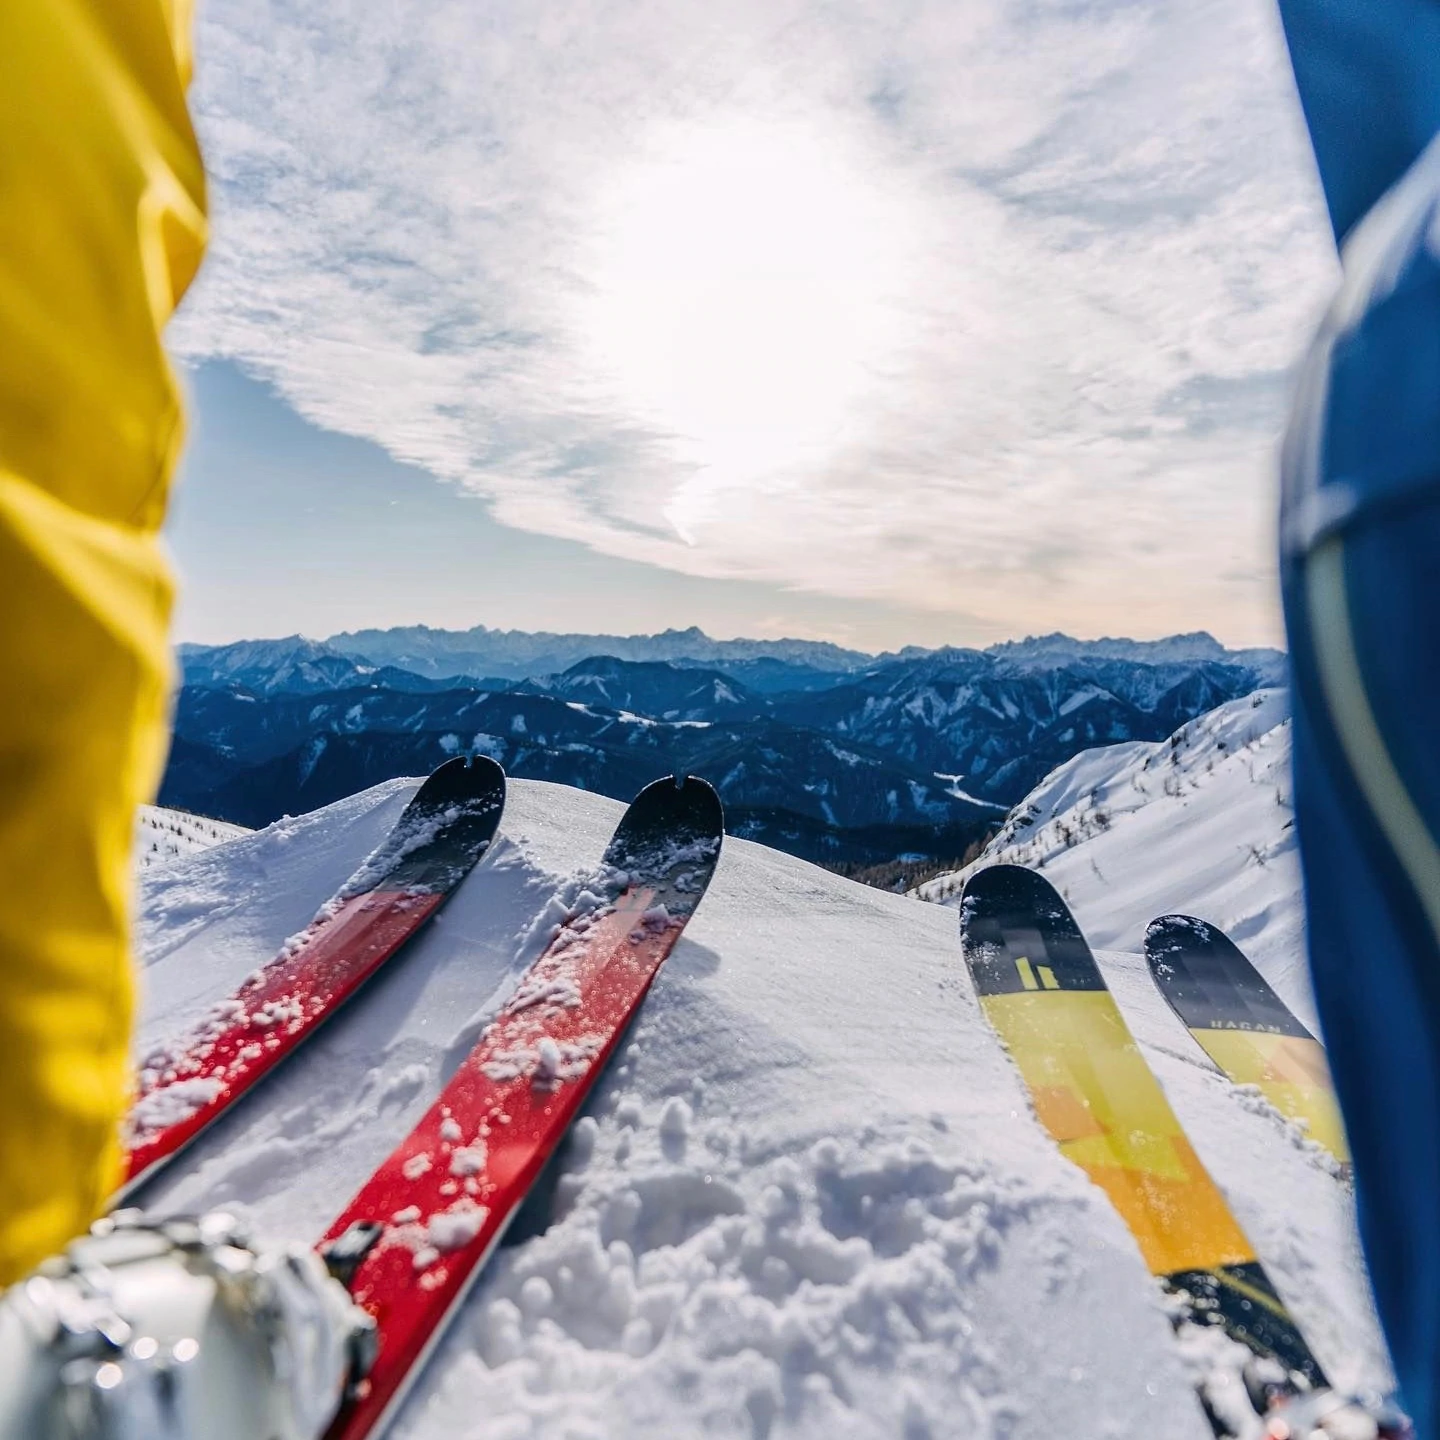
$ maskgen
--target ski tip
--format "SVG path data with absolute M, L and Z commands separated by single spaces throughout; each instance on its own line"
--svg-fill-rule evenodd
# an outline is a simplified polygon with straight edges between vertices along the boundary
M 987 865 L 968 879 L 960 896 L 960 941 L 985 946 L 1002 930 L 1023 929 L 1039 924 L 1055 935 L 1079 931 L 1063 896 L 1045 877 L 1020 865 Z
M 1159 964 L 1165 963 L 1166 957 L 1178 950 L 1199 947 L 1229 946 L 1231 942 L 1218 928 L 1197 917 L 1176 913 L 1154 918 L 1147 927 L 1144 942 L 1147 961 L 1152 970 Z
M 489 756 L 458 756 L 441 764 L 428 776 L 410 802 L 411 806 L 429 809 L 441 806 L 499 799 L 505 792 L 506 776 L 502 767 Z
M 1030 991 L 1057 992 L 1105 990 L 1105 983 L 1086 941 L 1065 900 L 1049 881 L 1034 871 L 1017 865 L 994 865 L 972 875 L 963 892 L 960 922 L 961 952 L 968 966 L 978 994 L 983 997 Z
M 1295 1015 L 1242 950 L 1222 929 L 1196 917 L 1176 914 L 1159 917 L 1148 926 L 1145 939 L 1146 964 L 1158 989 L 1184 1024 L 1192 1030 L 1248 1030 L 1315 1042 L 1315 1036 Z
M 995 864 L 974 872 L 966 882 L 962 895 L 961 915 L 963 924 L 967 916 L 979 913 L 993 914 L 1017 911 L 1036 911 L 1043 913 L 1066 909 L 1063 900 L 1047 879 L 1026 867 L 1008 864 Z
M 678 774 L 665 776 L 643 788 L 627 810 L 626 822 L 642 823 L 652 819 L 699 834 L 713 833 L 717 836 L 724 834 L 724 816 L 722 803 L 714 787 L 701 777 Z
M 677 775 L 662 777 L 643 788 L 628 808 L 606 852 L 606 863 L 621 869 L 628 868 L 657 846 L 713 841 L 716 853 L 724 833 L 723 807 L 715 788 L 699 777 Z

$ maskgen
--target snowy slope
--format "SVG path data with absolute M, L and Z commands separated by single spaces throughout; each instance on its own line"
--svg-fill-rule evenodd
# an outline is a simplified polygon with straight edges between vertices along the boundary
M 549 1230 L 504 1253 L 476 1290 L 394 1431 L 407 1440 L 715 1436 L 1020 1440 L 1206 1437 L 1148 1275 L 1105 1197 L 1062 1160 L 1038 1125 L 961 972 L 953 911 L 862 887 L 755 844 L 729 840 L 715 881 L 569 1147 Z M 419 1115 L 558 918 L 622 811 L 616 802 L 565 787 L 514 781 L 498 844 L 407 958 L 144 1198 L 163 1209 L 235 1205 L 269 1235 L 313 1238 Z M 1339 1381 L 1384 1383 L 1384 1361 L 1358 1269 L 1348 1192 L 1268 1114 L 1256 1111 L 1195 1058 L 1139 983 L 1132 956 L 1102 956 L 1178 1110 L 1331 1372 Z M 283 822 L 146 877 L 142 923 L 146 991 L 142 1045 L 173 1034 L 271 954 L 378 842 L 414 785 L 393 781 L 311 815 Z
M 1139 953 L 1148 920 L 1173 910 L 1193 913 L 1225 929 L 1308 1024 L 1314 1021 L 1303 956 L 1300 875 L 1295 847 L 1290 787 L 1290 730 L 1284 690 L 1269 690 L 1229 703 L 1184 726 L 1165 742 L 1125 744 L 1088 750 L 1050 773 L 1012 813 L 974 867 L 931 880 L 917 892 L 923 898 L 957 905 L 964 878 L 976 866 L 1002 861 L 1038 867 L 1066 897 L 1093 946 Z
M 202 850 L 249 833 L 245 827 L 162 807 L 146 805 L 140 808 L 135 837 L 135 864 L 142 870 L 195 854 Z

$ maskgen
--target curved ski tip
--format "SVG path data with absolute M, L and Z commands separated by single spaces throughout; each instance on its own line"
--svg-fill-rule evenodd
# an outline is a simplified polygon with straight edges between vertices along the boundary
M 700 777 L 678 773 L 661 777 L 643 788 L 631 804 L 622 823 L 623 827 L 629 829 L 657 824 L 687 829 L 696 833 L 720 835 L 724 833 L 724 808 L 714 787 Z
M 1027 867 L 997 863 L 975 872 L 966 883 L 962 894 L 960 917 L 962 937 L 969 933 L 967 927 L 974 926 L 977 932 L 989 925 L 1033 925 L 1037 919 L 1067 931 L 1076 929 L 1075 922 L 1063 897 L 1045 877 Z
M 1179 913 L 1174 913 L 1158 917 L 1149 922 L 1145 935 L 1145 947 L 1147 952 L 1178 948 L 1187 945 L 1215 943 L 1217 938 L 1224 939 L 1223 933 L 1209 923 L 1199 918 Z
M 1054 888 L 1045 878 L 1029 868 L 1011 864 L 993 864 L 973 873 L 966 882 L 962 893 L 964 897 L 973 897 L 983 904 L 1023 901 L 1055 895 Z
M 477 754 L 472 756 L 458 756 L 442 763 L 424 781 L 410 803 L 428 806 L 498 798 L 504 794 L 506 783 L 505 771 L 500 764 L 488 756 Z

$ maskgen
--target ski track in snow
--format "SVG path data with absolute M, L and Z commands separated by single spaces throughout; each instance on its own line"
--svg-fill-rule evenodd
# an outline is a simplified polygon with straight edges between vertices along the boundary
M 846 882 L 783 854 L 729 838 L 712 887 L 565 1147 L 544 1233 L 498 1252 L 391 1432 L 404 1440 L 565 1440 L 688 1435 L 953 1440 L 1203 1440 L 1208 1435 L 1154 1285 L 1106 1198 L 1060 1157 L 1038 1124 L 962 973 L 954 911 Z M 583 908 L 597 860 L 623 808 L 610 799 L 539 782 L 513 781 L 499 840 L 410 952 L 140 1198 L 164 1212 L 229 1205 L 267 1236 L 313 1239 L 414 1122 L 567 915 Z M 1119 1001 L 1193 1138 L 1335 1379 L 1383 1385 L 1387 1370 L 1361 1278 L 1348 1193 L 1267 1107 L 1248 1104 L 1207 1064 L 1159 998 L 1135 952 L 1099 954 Z M 376 845 L 415 787 L 399 780 L 157 871 L 143 883 L 144 1010 L 139 1055 L 193 1023 L 303 926 Z

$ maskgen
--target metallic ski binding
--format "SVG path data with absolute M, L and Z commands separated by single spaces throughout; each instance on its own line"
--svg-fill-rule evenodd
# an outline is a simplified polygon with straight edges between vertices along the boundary
M 316 1440 L 373 1352 L 374 1326 L 312 1251 L 296 1246 L 258 1250 L 235 1218 L 220 1211 L 196 1218 L 148 1219 L 137 1211 L 122 1211 L 96 1222 L 93 1230 L 0 1299 L 0 1440 L 249 1440 Z

